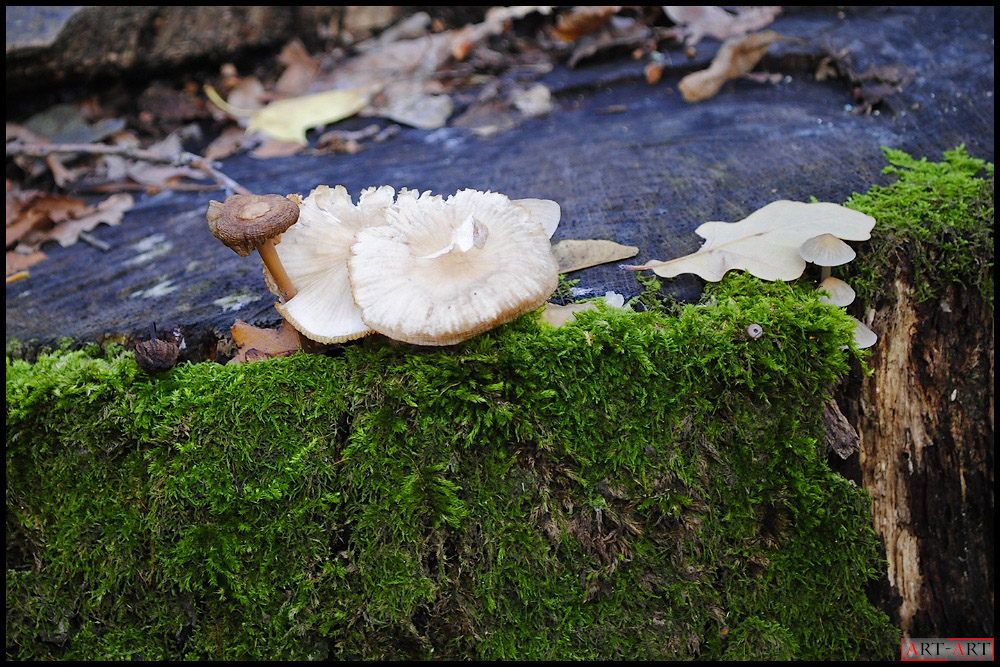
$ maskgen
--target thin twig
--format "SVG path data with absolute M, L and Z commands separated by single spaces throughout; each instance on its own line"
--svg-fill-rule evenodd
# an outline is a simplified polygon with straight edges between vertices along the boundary
M 127 146 L 115 146 L 103 144 L 54 144 L 26 143 L 16 141 L 6 144 L 6 153 L 7 157 L 22 156 L 45 158 L 54 154 L 67 154 L 80 153 L 94 155 L 113 155 L 151 163 L 193 167 L 205 173 L 224 189 L 240 194 L 252 194 L 248 190 L 222 172 L 212 166 L 206 158 L 187 152 L 182 152 L 176 155 L 165 155 L 154 151 Z
M 107 252 L 111 250 L 111 246 L 107 243 L 95 237 L 87 232 L 79 232 L 78 238 L 88 244 L 104 252 Z

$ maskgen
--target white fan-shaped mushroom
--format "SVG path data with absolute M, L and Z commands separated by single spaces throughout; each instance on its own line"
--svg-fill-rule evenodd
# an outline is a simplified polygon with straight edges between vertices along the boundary
M 558 284 L 558 268 L 552 254 L 547 232 L 529 209 L 498 193 L 463 190 L 445 199 L 409 191 L 401 192 L 394 207 L 386 211 L 387 225 L 360 230 L 348 261 L 350 283 L 364 322 L 373 329 L 396 340 L 423 345 L 448 345 L 461 342 L 542 305 Z
M 385 213 L 394 203 L 394 189 L 388 186 L 366 189 L 361 193 L 357 206 L 343 185 L 332 188 L 324 185 L 314 189 L 307 198 L 301 201 L 298 222 L 282 234 L 276 250 L 297 291 L 296 295 L 285 303 L 276 304 L 276 308 L 297 330 L 310 339 L 323 343 L 338 343 L 362 337 L 373 332 L 364 322 L 352 296 L 347 265 L 350 248 L 358 231 L 372 226 L 385 224 Z

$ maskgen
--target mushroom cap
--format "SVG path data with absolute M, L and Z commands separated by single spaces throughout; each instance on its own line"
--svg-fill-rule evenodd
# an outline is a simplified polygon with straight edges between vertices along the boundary
M 388 224 L 359 231 L 348 261 L 350 282 L 364 321 L 373 329 L 396 340 L 422 345 L 453 345 L 513 319 L 542 305 L 558 285 L 558 271 L 546 230 L 529 209 L 498 193 L 463 190 L 447 198 L 401 191 L 395 207 L 387 211 Z
M 854 290 L 844 281 L 832 276 L 823 280 L 817 287 L 817 291 L 823 291 L 828 292 L 830 296 L 822 295 L 819 297 L 821 301 L 838 306 L 845 307 L 854 301 L 856 294 Z
M 242 257 L 248 256 L 260 244 L 281 234 L 298 220 L 300 208 L 293 202 L 283 196 L 275 194 L 261 195 L 232 195 L 223 202 L 210 201 L 207 213 L 207 218 L 210 229 L 216 237 Z
M 549 238 L 553 236 L 558 226 L 561 216 L 561 209 L 558 203 L 551 200 L 532 198 L 511 200 L 512 204 L 526 208 L 531 219 L 541 224 Z
M 855 251 L 847 244 L 839 238 L 828 232 L 808 239 L 799 247 L 799 255 L 806 261 L 822 266 L 837 266 L 848 262 L 854 259 L 856 255 Z
M 855 321 L 854 338 L 856 346 L 860 349 L 864 349 L 873 346 L 878 341 L 878 336 L 868 327 L 862 322 L 856 318 L 851 317 Z
M 394 204 L 394 188 L 387 186 L 363 190 L 356 206 L 346 188 L 339 185 L 333 188 L 323 185 L 316 188 L 301 202 L 298 223 L 283 233 L 275 249 L 297 292 L 293 298 L 274 306 L 294 328 L 311 340 L 327 344 L 345 342 L 373 333 L 361 318 L 361 310 L 355 305 L 348 276 L 347 260 L 356 234 L 366 227 L 385 224 L 385 211 Z

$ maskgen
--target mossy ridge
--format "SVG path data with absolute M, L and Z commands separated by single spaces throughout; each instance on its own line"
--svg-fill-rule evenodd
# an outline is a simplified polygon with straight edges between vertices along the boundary
M 711 290 L 704 305 L 675 308 L 676 316 L 601 307 L 556 330 L 531 315 L 451 349 L 418 351 L 373 340 L 347 347 L 340 358 L 306 355 L 245 365 L 184 364 L 153 380 L 140 373 L 129 355 L 59 351 L 31 365 L 7 359 L 7 652 L 15 658 L 495 658 L 889 657 L 899 635 L 864 597 L 864 585 L 880 568 L 864 493 L 828 470 L 823 455 L 820 408 L 834 381 L 847 370 L 852 323 L 840 310 L 820 303 L 811 289 L 735 274 Z M 757 341 L 744 334 L 752 322 L 765 330 Z
M 888 186 L 874 186 L 863 194 L 854 194 L 845 205 L 877 218 L 869 248 L 860 249 L 860 259 L 845 266 L 845 271 L 855 276 L 847 279 L 855 289 L 862 303 L 873 304 L 884 290 L 891 267 L 900 265 L 906 257 L 912 262 L 914 273 L 914 289 L 918 302 L 935 298 L 949 285 L 955 283 L 978 291 L 992 309 L 994 298 L 994 164 L 969 156 L 963 145 L 944 153 L 942 162 L 931 162 L 924 158 L 917 160 L 900 150 L 883 148 L 889 164 L 883 172 L 896 175 L 897 180 Z

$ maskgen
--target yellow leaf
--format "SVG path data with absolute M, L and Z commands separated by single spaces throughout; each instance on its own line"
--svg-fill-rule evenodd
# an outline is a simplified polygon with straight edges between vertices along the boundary
M 259 131 L 277 140 L 298 143 L 303 145 L 307 143 L 305 134 L 307 130 L 323 126 L 350 117 L 365 107 L 371 99 L 372 91 L 368 89 L 339 89 L 299 97 L 282 99 L 270 103 L 252 115 L 247 126 L 247 133 Z
M 629 258 L 638 254 L 639 249 L 634 246 L 628 246 L 605 240 L 564 240 L 555 244 L 552 249 L 553 254 L 557 261 L 560 273 L 566 273 L 606 263 Z

